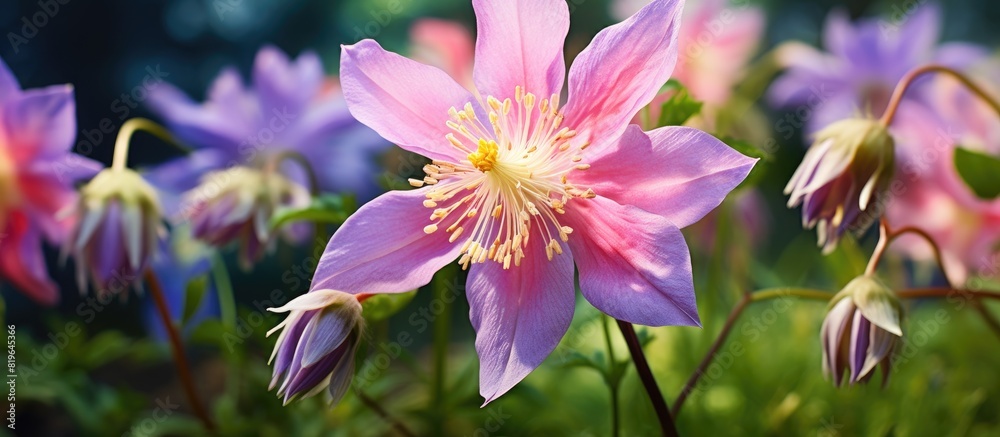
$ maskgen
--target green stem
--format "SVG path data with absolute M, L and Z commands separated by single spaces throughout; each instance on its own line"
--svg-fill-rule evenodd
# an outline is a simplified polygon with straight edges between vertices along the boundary
M 431 398 L 436 409 L 432 415 L 432 435 L 443 435 L 446 412 L 445 392 L 447 369 L 447 357 L 449 341 L 451 303 L 454 299 L 448 296 L 449 291 L 446 278 L 455 277 L 447 271 L 434 276 L 434 299 L 442 303 L 443 309 L 434 321 L 433 348 L 433 390 Z
M 223 258 L 217 254 L 214 254 L 212 262 L 212 274 L 215 285 L 220 308 L 221 318 L 224 327 L 231 332 L 235 332 L 237 319 L 235 297 L 231 281 Z
M 620 380 L 611 380 L 615 373 L 614 370 L 617 365 L 617 361 L 615 356 L 610 332 L 609 321 L 610 317 L 606 315 L 601 315 L 604 335 L 608 355 L 609 365 L 608 373 L 609 377 L 608 384 L 610 392 L 610 398 L 612 417 L 612 437 L 618 437 L 620 432 L 619 397 L 618 392 Z
M 133 118 L 125 122 L 120 129 L 116 139 L 112 164 L 112 169 L 118 171 L 126 169 L 130 146 L 131 139 L 134 134 L 139 131 L 144 131 L 153 135 L 185 152 L 190 152 L 190 149 L 178 142 L 170 133 L 166 128 L 150 120 L 143 118 Z
M 750 295 L 753 302 L 757 302 L 780 297 L 795 297 L 807 299 L 828 301 L 835 295 L 825 291 L 812 289 L 800 288 L 783 288 L 774 288 L 761 290 Z

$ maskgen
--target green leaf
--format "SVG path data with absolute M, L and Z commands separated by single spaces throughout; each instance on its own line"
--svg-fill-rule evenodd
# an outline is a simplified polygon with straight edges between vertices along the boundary
M 417 292 L 413 291 L 404 293 L 378 294 L 368 298 L 362 303 L 363 312 L 363 316 L 367 322 L 371 323 L 387 319 L 404 308 L 411 302 Z
M 184 307 L 180 324 L 185 325 L 193 317 L 200 305 L 208 289 L 208 282 L 206 277 L 200 277 L 188 283 L 185 294 Z
M 978 197 L 987 200 L 992 200 L 1000 196 L 1000 158 L 959 147 L 955 149 L 954 160 L 957 171 L 964 181 Z
M 315 223 L 343 223 L 357 208 L 356 201 L 353 196 L 323 195 L 314 198 L 309 206 L 301 209 L 286 209 L 277 212 L 271 220 L 271 229 L 277 229 L 289 223 L 303 221 Z
M 669 126 L 678 126 L 682 125 L 691 118 L 700 113 L 703 103 L 694 99 L 685 87 L 674 80 L 670 80 L 661 91 L 667 92 L 674 91 L 674 95 L 661 106 L 661 113 L 657 125 L 658 127 Z

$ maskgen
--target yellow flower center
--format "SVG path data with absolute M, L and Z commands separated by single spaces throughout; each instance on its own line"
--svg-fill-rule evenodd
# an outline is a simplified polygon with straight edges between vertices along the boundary
M 17 180 L 14 163 L 7 153 L 3 145 L 0 145 L 0 227 L 5 221 L 5 215 L 11 207 L 19 202 L 19 194 L 17 188 Z
M 521 262 L 529 243 L 544 245 L 548 260 L 560 254 L 574 229 L 559 223 L 571 199 L 588 199 L 596 196 L 593 191 L 578 188 L 571 183 L 571 172 L 589 169 L 580 153 L 588 144 L 573 144 L 577 132 L 562 125 L 564 118 L 559 112 L 559 95 L 538 101 L 536 96 L 516 87 L 514 100 L 487 97 L 488 124 L 483 123 L 470 102 L 463 109 L 451 108 L 448 126 L 453 132 L 445 136 L 451 145 L 466 154 L 467 159 L 460 162 L 435 161 L 423 168 L 427 176 L 422 180 L 410 180 L 413 186 L 436 185 L 427 193 L 424 205 L 433 211 L 424 231 L 429 234 L 445 228 L 452 243 L 462 244 L 462 255 L 459 262 L 466 269 L 470 263 L 499 262 L 506 269 Z

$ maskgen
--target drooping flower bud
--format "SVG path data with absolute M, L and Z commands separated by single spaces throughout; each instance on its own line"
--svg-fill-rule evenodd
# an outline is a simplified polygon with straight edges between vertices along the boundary
M 78 210 L 79 221 L 65 245 L 63 253 L 72 255 L 76 261 L 78 285 L 85 291 L 88 278 L 99 294 L 121 291 L 139 280 L 156 252 L 161 238 L 165 234 L 157 192 L 137 173 L 128 169 L 109 169 L 103 171 L 81 189 Z
M 339 402 L 350 386 L 354 371 L 354 358 L 361 334 L 363 323 L 361 304 L 354 295 L 332 290 L 317 290 L 298 297 L 282 307 L 268 309 L 273 312 L 289 312 L 287 318 L 267 334 L 281 330 L 269 362 L 274 364 L 273 377 L 269 388 L 273 389 L 278 385 L 278 396 L 283 398 L 285 404 L 297 397 L 305 399 L 327 388 L 331 403 Z
M 876 366 L 881 365 L 883 377 L 883 385 L 887 381 L 891 365 L 892 354 L 902 341 L 901 318 L 901 305 L 894 293 L 875 277 L 862 276 L 853 280 L 832 299 L 832 306 L 821 328 L 821 340 L 823 352 L 823 372 L 828 377 L 832 376 L 835 385 L 840 386 L 843 381 L 843 374 L 848 373 L 847 382 L 851 384 L 868 382 Z
M 282 208 L 296 208 L 308 206 L 311 197 L 307 189 L 276 172 L 260 170 L 248 167 L 234 167 L 229 169 L 208 174 L 199 186 L 186 195 L 184 215 L 191 221 L 194 236 L 199 239 L 215 246 L 220 247 L 239 241 L 241 266 L 248 269 L 269 250 L 274 247 L 275 240 L 270 229 L 270 222 L 275 212 Z
M 882 199 L 888 188 L 894 169 L 894 141 L 885 127 L 877 120 L 859 118 L 843 120 L 832 124 L 818 133 L 815 141 L 783 192 L 790 196 L 788 204 L 790 208 L 803 204 L 803 226 L 809 229 L 817 227 L 819 245 L 828 253 L 834 249 L 842 236 L 850 230 L 861 231 L 867 228 L 878 216 Z

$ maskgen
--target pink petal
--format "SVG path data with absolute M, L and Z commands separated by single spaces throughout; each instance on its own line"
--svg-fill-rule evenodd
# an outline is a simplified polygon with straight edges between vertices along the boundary
M 483 96 L 493 96 L 502 100 L 506 97 L 513 97 L 515 87 L 520 86 L 542 98 L 561 93 L 565 72 L 565 62 L 563 56 L 563 46 L 569 27 L 569 12 L 565 0 L 506 0 L 502 1 L 474 0 L 473 5 L 476 11 L 478 38 L 476 44 L 474 75 L 479 93 Z
M 567 250 L 548 261 L 541 241 L 532 241 L 520 266 L 504 270 L 502 265 L 491 261 L 472 265 L 469 276 L 467 294 L 471 309 L 470 314 L 471 322 L 477 333 L 476 347 L 480 360 L 480 391 L 487 404 L 504 394 L 543 362 L 554 349 L 569 328 L 575 305 L 575 293 L 572 258 Z
M 567 120 L 565 125 L 577 130 L 582 141 L 589 141 L 593 151 L 614 143 L 638 111 L 649 103 L 669 78 L 677 59 L 677 40 L 682 1 L 676 0 L 656 0 L 622 23 L 606 28 L 595 37 L 592 42 L 575 60 L 569 74 L 569 100 L 565 110 Z
M 575 230 L 569 240 L 579 272 L 579 280 L 582 293 L 596 308 L 617 319 L 649 326 L 684 325 L 700 325 L 694 292 L 690 256 L 686 243 L 678 228 L 666 219 L 634 207 L 624 206 L 599 196 L 588 201 L 581 201 L 570 205 L 565 216 L 569 225 Z
M 411 28 L 410 35 L 412 46 L 411 52 L 413 59 L 441 68 L 461 84 L 469 88 L 473 87 L 472 70 L 474 59 L 474 47 L 473 38 L 469 30 L 460 23 L 443 20 L 426 18 L 416 21 Z
M 59 295 L 57 286 L 48 276 L 42 251 L 42 239 L 40 231 L 25 215 L 15 212 L 8 219 L 6 229 L 0 228 L 0 280 L 11 283 L 27 296 L 44 305 L 51 306 L 58 302 Z
M 457 258 L 461 245 L 448 242 L 449 233 L 441 231 L 428 235 L 422 229 L 431 223 L 429 219 L 431 211 L 422 205 L 427 189 L 406 191 L 395 191 L 387 193 L 366 204 L 341 226 L 330 241 L 317 267 L 311 290 L 332 289 L 354 294 L 363 293 L 394 293 L 411 291 L 429 283 L 435 272 Z
M 409 151 L 434 159 L 453 161 L 465 159 L 466 155 L 453 147 L 445 137 L 451 131 L 446 124 L 449 120 L 448 110 L 453 107 L 460 109 L 468 103 L 474 102 L 474 97 L 444 72 L 436 68 L 421 64 L 385 50 L 374 40 L 364 40 L 354 45 L 343 47 L 341 63 L 341 85 L 351 113 L 357 119 L 377 132 L 384 138 Z
M 664 216 L 678 227 L 686 227 L 698 221 L 722 202 L 726 195 L 744 180 L 757 161 L 739 153 L 712 136 L 699 130 L 687 127 L 664 127 L 646 134 L 637 125 L 631 125 L 615 146 L 608 149 L 606 154 L 591 162 L 591 169 L 580 173 L 578 185 L 592 189 L 597 193 L 620 204 L 636 206 L 654 214 Z

